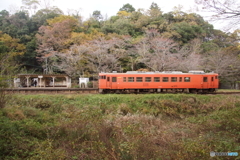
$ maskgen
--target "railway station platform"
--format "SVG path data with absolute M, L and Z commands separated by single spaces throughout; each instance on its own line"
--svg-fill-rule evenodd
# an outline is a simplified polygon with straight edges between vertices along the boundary
M 41 74 L 43 75 L 35 74 L 19 74 L 18 73 L 17 78 L 14 79 L 14 88 L 54 88 L 58 87 L 71 88 L 71 78 L 67 75 L 49 74 Z

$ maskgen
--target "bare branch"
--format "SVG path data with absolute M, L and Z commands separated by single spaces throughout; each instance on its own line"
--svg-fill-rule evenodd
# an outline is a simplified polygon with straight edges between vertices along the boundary
M 234 25 L 239 25 L 240 19 L 240 12 L 239 7 L 240 9 L 240 5 L 239 1 L 235 0 L 195 0 L 195 2 L 199 7 L 199 5 L 202 6 L 202 11 L 205 11 L 210 12 L 214 15 L 212 15 L 212 20 L 217 21 L 219 21 L 224 20 L 225 22 L 228 21 L 229 27 L 233 29 L 237 29 L 238 27 Z

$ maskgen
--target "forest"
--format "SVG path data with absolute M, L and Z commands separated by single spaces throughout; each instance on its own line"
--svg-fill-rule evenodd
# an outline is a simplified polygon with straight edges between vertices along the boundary
M 132 70 L 155 71 L 167 71 L 174 70 L 186 72 L 190 70 L 203 70 L 206 72 L 214 72 L 219 73 L 221 82 L 226 82 L 232 85 L 238 83 L 240 76 L 240 58 L 239 60 L 240 48 L 239 42 L 240 32 L 238 28 L 230 32 L 226 32 L 218 30 L 201 16 L 195 13 L 187 13 L 182 11 L 180 7 L 174 7 L 173 11 L 166 13 L 163 12 L 158 4 L 153 2 L 148 10 L 136 9 L 129 3 L 122 6 L 115 15 L 105 19 L 99 10 L 94 11 L 88 19 L 84 20 L 77 10 L 65 14 L 59 8 L 52 6 L 33 11 L 34 6 L 38 6 L 38 1 L 23 0 L 23 7 L 18 11 L 12 14 L 6 10 L 0 11 L 0 65 L 1 77 L 8 77 L 11 75 L 22 73 L 37 74 L 68 74 L 72 79 L 76 79 L 82 76 L 88 77 L 101 72 L 111 72 L 113 71 L 124 72 Z

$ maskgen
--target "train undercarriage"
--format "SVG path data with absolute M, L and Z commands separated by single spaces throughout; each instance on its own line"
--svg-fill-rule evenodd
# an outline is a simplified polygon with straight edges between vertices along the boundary
M 188 93 L 201 94 L 212 93 L 216 92 L 216 89 L 214 88 L 204 89 L 188 88 L 186 89 L 99 89 L 99 93 L 105 94 L 108 93 L 115 93 L 122 94 L 133 93 L 137 94 L 144 93 Z

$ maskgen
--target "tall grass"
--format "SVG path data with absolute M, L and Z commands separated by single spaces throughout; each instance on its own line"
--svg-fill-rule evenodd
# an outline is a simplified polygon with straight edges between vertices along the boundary
M 240 100 L 238 96 L 221 96 L 173 94 L 162 94 L 128 95 L 115 94 L 111 95 L 14 95 L 14 98 L 8 102 L 5 108 L 0 109 L 0 159 L 145 159 L 210 159 L 209 152 L 211 151 L 223 152 L 232 151 L 240 152 L 239 144 L 240 140 Z

